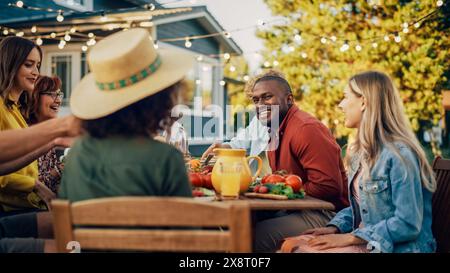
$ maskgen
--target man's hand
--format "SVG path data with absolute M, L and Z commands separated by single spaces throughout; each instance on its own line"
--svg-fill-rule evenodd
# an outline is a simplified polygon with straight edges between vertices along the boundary
M 337 227 L 333 226 L 328 226 L 330 227 L 323 227 L 319 228 L 309 229 L 303 232 L 302 235 L 306 235 L 309 234 L 317 236 L 320 235 L 332 234 L 336 234 L 339 233 L 339 229 Z
M 347 234 L 330 234 L 318 236 L 308 241 L 308 245 L 317 249 L 318 250 L 323 250 L 331 248 L 351 246 L 352 245 L 357 245 L 366 243 L 367 242 L 349 233 L 345 233 Z
M 217 143 L 213 143 L 203 154 L 201 158 L 201 159 L 205 159 L 209 154 L 213 153 L 213 150 L 217 148 L 230 148 L 232 147 L 228 144 Z
M 51 209 L 51 200 L 57 197 L 56 196 L 44 183 L 43 184 L 40 180 L 36 180 L 34 190 L 39 197 L 45 202 L 49 210 Z

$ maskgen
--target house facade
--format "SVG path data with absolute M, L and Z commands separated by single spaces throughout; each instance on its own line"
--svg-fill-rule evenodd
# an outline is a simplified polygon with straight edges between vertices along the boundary
M 151 33 L 156 47 L 177 47 L 191 54 L 197 61 L 186 77 L 188 89 L 180 98 L 184 115 L 182 121 L 190 137 L 190 150 L 192 154 L 197 155 L 214 140 L 222 136 L 224 126 L 218 120 L 209 132 L 204 132 L 204 126 L 217 118 L 218 111 L 224 111 L 227 99 L 223 79 L 223 53 L 242 54 L 242 50 L 226 33 L 222 27 L 204 6 L 174 8 L 174 9 L 165 8 L 156 1 L 122 0 L 113 1 L 101 0 L 24 0 L 22 7 L 7 5 L 11 1 L 0 0 L 2 12 L 0 14 L 0 37 L 16 35 L 35 40 L 42 48 L 44 55 L 41 68 L 41 75 L 58 75 L 62 80 L 65 97 L 60 115 L 66 115 L 71 112 L 68 103 L 72 90 L 82 77 L 89 72 L 87 57 L 90 47 L 107 35 L 133 27 L 144 27 Z M 193 36 L 206 38 L 194 39 L 185 39 Z M 35 9 L 52 9 L 53 12 Z M 61 21 L 57 18 L 61 15 L 65 18 Z M 212 105 L 220 106 L 216 110 Z

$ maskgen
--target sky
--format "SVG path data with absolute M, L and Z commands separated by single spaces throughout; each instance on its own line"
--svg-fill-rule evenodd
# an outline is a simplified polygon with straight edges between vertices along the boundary
M 200 5 L 206 6 L 209 11 L 222 26 L 226 30 L 233 30 L 257 25 L 260 19 L 267 22 L 275 20 L 266 4 L 261 0 L 189 0 L 177 2 L 174 3 L 174 0 L 158 0 L 158 2 L 162 4 L 172 2 L 171 4 L 164 5 L 168 8 L 172 7 Z M 250 66 L 250 71 L 255 71 L 260 64 L 261 60 L 261 57 L 254 53 L 260 51 L 263 47 L 262 41 L 255 36 L 255 32 L 256 28 L 251 28 L 240 31 L 231 33 L 233 39 L 240 47 L 244 51 L 244 56 L 247 60 Z

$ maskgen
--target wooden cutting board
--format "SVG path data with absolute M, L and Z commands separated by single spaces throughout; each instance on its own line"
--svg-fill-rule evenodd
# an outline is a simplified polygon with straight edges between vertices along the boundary
M 264 199 L 281 200 L 288 200 L 288 197 L 284 195 L 271 194 L 265 193 L 245 193 L 244 196 L 251 198 L 260 198 Z

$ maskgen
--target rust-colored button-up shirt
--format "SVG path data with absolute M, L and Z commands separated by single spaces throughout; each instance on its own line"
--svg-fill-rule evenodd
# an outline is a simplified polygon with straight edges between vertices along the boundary
M 292 105 L 281 123 L 278 133 L 272 137 L 271 144 L 275 143 L 276 137 L 279 142 L 276 150 L 268 152 L 269 161 L 272 171 L 285 170 L 291 173 L 298 175 L 302 178 L 304 184 L 304 188 L 307 194 L 317 198 L 331 202 L 335 205 L 337 211 L 341 210 L 349 205 L 348 200 L 347 175 L 341 157 L 341 150 L 328 128 L 317 119 L 309 114 L 300 110 L 297 106 Z

